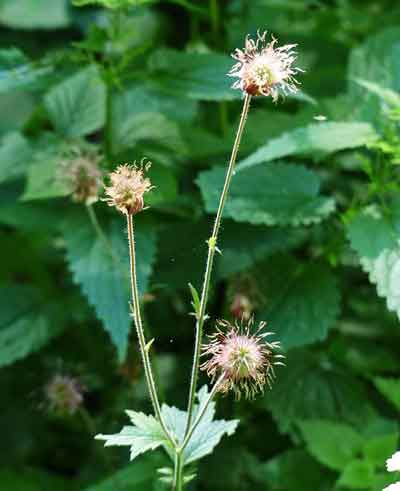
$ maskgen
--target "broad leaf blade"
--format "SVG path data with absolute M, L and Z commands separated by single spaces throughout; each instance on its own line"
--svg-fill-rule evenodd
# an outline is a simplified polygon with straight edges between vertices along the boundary
M 52 122 L 57 131 L 64 137 L 77 137 L 89 134 L 99 129 L 103 126 L 105 119 L 105 105 L 106 95 L 105 86 L 96 67 L 93 65 L 83 69 L 51 89 L 45 97 L 45 106 Z
M 335 204 L 333 199 L 319 195 L 320 179 L 315 173 L 302 166 L 283 163 L 276 163 L 239 173 L 233 178 L 225 208 L 224 215 L 235 220 L 235 221 L 269 225 L 296 225 L 318 223 L 335 210 Z M 218 207 L 220 193 L 223 185 L 225 173 L 223 168 L 218 167 L 201 173 L 197 181 L 200 187 L 207 211 L 214 214 Z

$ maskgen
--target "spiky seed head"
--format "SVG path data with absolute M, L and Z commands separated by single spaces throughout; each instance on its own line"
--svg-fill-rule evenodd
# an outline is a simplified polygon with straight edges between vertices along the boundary
M 99 163 L 102 157 L 96 150 L 90 149 L 83 149 L 76 147 L 71 150 L 70 154 L 63 159 L 60 164 L 60 169 L 58 175 L 60 179 L 67 187 L 74 201 L 88 205 L 92 204 L 99 199 L 99 195 L 102 185 L 102 173 L 99 167 Z
M 121 212 L 127 215 L 134 215 L 144 209 L 144 194 L 150 191 L 153 187 L 151 184 L 150 179 L 145 177 L 145 173 L 149 170 L 151 163 L 142 161 L 139 166 L 134 163 L 131 165 L 127 164 L 121 165 L 114 171 L 110 175 L 111 186 L 105 187 L 105 192 L 107 196 L 105 200 L 109 206 L 114 206 Z
M 65 375 L 56 374 L 46 385 L 44 389 L 46 399 L 49 410 L 59 414 L 68 414 L 73 415 L 83 403 L 84 398 L 83 396 L 84 388 L 75 378 Z
M 297 73 L 302 72 L 300 68 L 293 66 L 298 54 L 293 50 L 297 45 L 293 44 L 276 47 L 277 40 L 271 35 L 271 41 L 267 41 L 267 31 L 263 33 L 257 32 L 257 38 L 255 41 L 248 36 L 245 42 L 244 50 L 236 49 L 232 56 L 237 62 L 232 68 L 228 75 L 239 79 L 231 86 L 234 88 L 239 89 L 243 92 L 255 96 L 271 96 L 274 101 L 276 101 L 280 93 L 286 94 L 289 92 L 294 93 L 298 91 L 297 85 L 299 84 L 295 77 Z
M 209 337 L 209 343 L 203 346 L 203 356 L 209 356 L 208 360 L 201 365 L 201 369 L 206 371 L 209 376 L 214 380 L 224 374 L 223 379 L 218 390 L 223 393 L 233 391 L 238 400 L 243 393 L 249 399 L 254 398 L 259 392 L 263 392 L 265 385 L 271 387 L 275 376 L 274 365 L 282 364 L 283 355 L 275 354 L 280 347 L 279 341 L 269 342 L 265 339 L 273 333 L 264 332 L 265 322 L 261 322 L 256 329 L 253 329 L 253 319 L 250 319 L 245 325 L 236 323 L 232 325 L 227 320 L 218 320 L 216 333 Z

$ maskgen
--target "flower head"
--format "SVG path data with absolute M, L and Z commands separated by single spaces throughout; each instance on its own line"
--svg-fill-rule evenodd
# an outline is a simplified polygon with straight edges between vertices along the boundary
M 392 472 L 400 471 L 400 451 L 398 451 L 394 453 L 391 458 L 387 459 L 386 463 L 387 471 Z
M 253 318 L 245 325 L 231 325 L 228 321 L 222 320 L 217 322 L 217 332 L 210 337 L 210 343 L 203 347 L 203 355 L 211 356 L 201 367 L 212 379 L 224 375 L 218 391 L 226 394 L 230 389 L 235 393 L 236 399 L 240 398 L 243 391 L 247 398 L 254 398 L 258 392 L 262 392 L 266 382 L 270 388 L 275 375 L 274 365 L 284 364 L 279 360 L 284 356 L 274 353 L 280 346 L 279 342 L 267 342 L 265 338 L 273 334 L 269 332 L 262 332 L 265 326 L 265 322 L 261 322 L 256 330 L 252 332 Z
M 89 205 L 97 201 L 102 184 L 102 174 L 98 164 L 101 159 L 100 154 L 93 150 L 83 150 L 78 148 L 74 148 L 71 155 L 61 161 L 59 176 L 71 193 L 74 201 Z
M 383 491 L 400 491 L 400 482 L 396 482 L 396 483 L 391 484 L 383 489 Z
M 144 177 L 144 173 L 150 168 L 151 164 L 150 162 L 139 167 L 135 163 L 132 165 L 127 164 L 121 165 L 113 172 L 110 174 L 111 186 L 104 188 L 107 196 L 106 200 L 109 206 L 114 206 L 123 213 L 128 215 L 135 214 L 144 209 L 144 194 L 153 188 L 149 179 Z
M 266 41 L 267 31 L 262 34 L 257 33 L 257 40 L 255 41 L 247 36 L 244 50 L 236 49 L 232 57 L 238 61 L 229 72 L 229 76 L 238 78 L 232 87 L 254 96 L 260 95 L 271 96 L 275 102 L 278 98 L 280 90 L 285 94 L 288 92 L 296 93 L 298 82 L 295 77 L 298 72 L 302 72 L 301 68 L 294 67 L 293 64 L 296 60 L 297 54 L 293 49 L 297 46 L 294 44 L 275 47 L 277 41 L 273 36 L 271 42 Z
M 44 390 L 48 405 L 50 410 L 60 414 L 69 414 L 71 415 L 75 413 L 83 403 L 83 396 L 84 388 L 76 379 L 69 376 L 57 374 L 47 384 Z

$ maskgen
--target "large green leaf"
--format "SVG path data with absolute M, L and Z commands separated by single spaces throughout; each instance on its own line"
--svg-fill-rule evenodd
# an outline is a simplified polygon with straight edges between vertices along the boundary
M 340 296 L 335 277 L 327 266 L 313 262 L 309 264 L 300 263 L 290 256 L 275 257 L 262 269 L 257 269 L 257 275 L 260 280 L 260 287 L 263 296 L 266 300 L 266 304 L 261 310 L 260 317 L 266 320 L 270 328 L 277 336 L 285 350 L 323 340 L 327 337 L 329 329 L 333 327 L 338 317 L 340 310 Z
M 337 484 L 341 487 L 353 489 L 374 489 L 374 479 L 375 475 L 373 466 L 368 460 L 354 459 L 356 460 L 349 461 L 343 470 L 337 482 Z
M 281 369 L 271 391 L 266 392 L 263 402 L 266 408 L 270 410 L 281 431 L 288 432 L 296 421 L 308 419 L 330 419 L 335 421 L 355 423 L 359 426 L 363 425 L 370 415 L 371 409 L 366 400 L 364 386 L 347 372 L 335 367 L 330 360 L 313 354 L 303 349 L 297 349 L 289 352 L 285 360 L 286 368 Z
M 0 183 L 17 179 L 23 175 L 31 159 L 32 151 L 30 144 L 20 133 L 12 132 L 3 136 L 0 143 Z
M 327 217 L 336 207 L 333 199 L 319 195 L 320 181 L 318 175 L 302 166 L 284 163 L 274 163 L 267 166 L 260 166 L 251 170 L 239 173 L 233 178 L 225 208 L 224 215 L 240 222 L 248 222 L 254 224 L 279 225 L 295 225 L 316 223 Z M 197 181 L 200 187 L 207 211 L 213 213 L 217 210 L 221 191 L 224 182 L 225 168 L 217 167 L 208 171 L 202 172 Z
M 241 97 L 240 91 L 231 89 L 232 79 L 226 75 L 232 66 L 232 60 L 226 55 L 211 53 L 186 53 L 175 51 L 171 49 L 161 49 L 153 54 L 150 59 L 149 66 L 153 79 L 157 80 L 160 86 L 168 86 L 176 93 L 183 94 L 191 99 L 200 100 L 228 100 L 237 99 Z
M 385 215 L 376 207 L 369 207 L 354 216 L 348 225 L 348 235 L 352 246 L 359 255 L 362 268 L 368 273 L 370 281 L 376 285 L 378 295 L 385 298 L 388 310 L 396 312 L 400 320 L 400 243 L 399 236 L 400 228 L 399 199 L 394 199 Z
M 125 8 L 133 5 L 137 5 L 149 3 L 155 3 L 159 0 L 73 0 L 73 4 L 77 6 L 94 5 L 96 4 L 105 7 L 115 9 L 121 8 Z
M 239 272 L 244 271 L 263 259 L 270 256 L 275 253 L 285 251 L 299 244 L 305 236 L 301 229 L 296 229 L 285 227 L 272 227 L 257 226 L 246 224 L 239 224 L 229 220 L 223 222 L 219 243 L 221 253 L 216 262 L 216 268 L 220 277 L 226 277 Z
M 43 80 L 52 70 L 49 66 L 42 66 L 38 63 L 32 63 L 18 48 L 10 48 L 6 49 L 0 50 L 0 93 L 5 93 L 14 90 L 31 90 L 39 87 Z
M 58 132 L 65 137 L 76 137 L 85 135 L 93 132 L 99 129 L 103 126 L 105 119 L 105 107 L 106 93 L 105 86 L 96 67 L 92 65 L 81 70 L 51 89 L 45 97 L 45 105 L 52 123 Z
M 68 11 L 68 0 L 2 0 L 0 3 L 0 23 L 4 24 L 9 27 L 19 29 L 53 29 L 66 27 L 70 24 L 70 19 Z
M 373 380 L 376 387 L 382 393 L 384 397 L 394 405 L 399 412 L 400 410 L 400 379 L 379 377 L 375 377 Z
M 397 26 L 382 31 L 366 40 L 364 44 L 354 49 L 351 54 L 348 68 L 349 90 L 351 102 L 356 109 L 358 120 L 370 121 L 380 124 L 381 101 L 378 96 L 364 89 L 357 81 L 359 79 L 378 84 L 380 87 L 390 89 L 396 92 L 400 91 L 400 79 L 398 75 L 400 66 L 399 56 L 400 48 L 399 42 L 400 30 Z
M 332 489 L 332 480 L 329 472 L 320 465 L 305 451 L 297 449 L 291 449 L 275 457 L 264 464 L 262 469 L 263 481 L 269 485 L 271 490 L 283 490 L 287 491 L 310 490 L 327 491 Z
M 51 322 L 49 315 L 49 303 L 42 298 L 38 290 L 31 287 L 19 285 L 5 285 L 3 284 L 0 289 L 1 308 L 0 309 L 0 366 L 8 365 L 38 350 L 54 337 L 61 332 L 62 326 L 57 322 Z
M 129 309 L 130 296 L 129 291 L 129 263 L 127 239 L 125 233 L 125 225 L 122 219 L 116 219 L 104 229 L 104 236 L 99 236 L 91 225 L 89 218 L 85 215 L 71 215 L 64 223 L 62 228 L 66 244 L 69 267 L 74 276 L 74 280 L 80 285 L 89 302 L 95 309 L 97 316 L 102 320 L 104 327 L 109 333 L 113 342 L 117 348 L 119 359 L 122 360 L 125 356 L 128 343 L 128 337 L 132 322 Z M 156 236 L 153 227 L 149 226 L 138 219 L 136 234 L 137 250 L 138 282 L 141 295 L 146 291 L 156 253 Z
M 237 168 L 238 172 L 249 167 L 262 163 L 294 155 L 306 155 L 319 156 L 347 149 L 363 146 L 370 142 L 375 140 L 377 136 L 372 126 L 366 123 L 338 122 L 324 122 L 326 123 L 311 124 L 305 127 L 295 129 L 269 141 L 249 156 L 238 163 Z
M 311 420 L 299 422 L 299 426 L 303 437 L 310 453 L 321 463 L 334 470 L 343 470 L 349 462 L 355 458 L 361 451 L 363 443 L 363 439 L 351 426 L 326 420 Z

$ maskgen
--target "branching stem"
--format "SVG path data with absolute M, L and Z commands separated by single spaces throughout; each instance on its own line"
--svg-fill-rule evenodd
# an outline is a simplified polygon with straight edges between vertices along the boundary
M 196 333 L 195 346 L 192 369 L 188 405 L 188 418 L 185 433 L 185 437 L 190 433 L 193 416 L 193 411 L 195 399 L 200 361 L 202 339 L 203 335 L 203 327 L 206 316 L 206 308 L 209 294 L 210 284 L 214 258 L 217 245 L 218 235 L 221 223 L 223 212 L 235 166 L 238 151 L 250 105 L 251 96 L 247 94 L 244 99 L 241 117 L 231 155 L 226 175 L 223 189 L 221 195 L 212 234 L 208 241 L 208 253 L 205 273 L 201 296 L 199 311 L 196 317 Z

